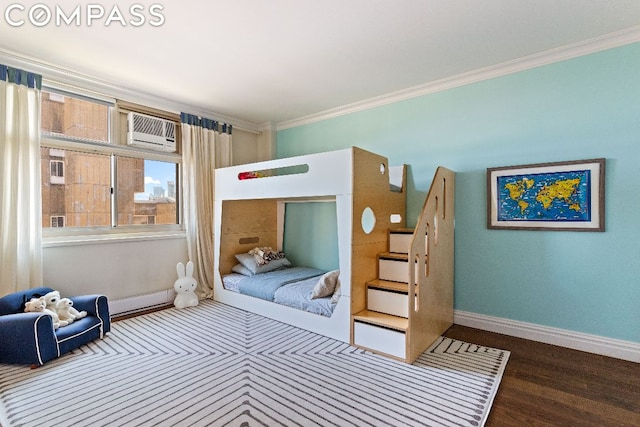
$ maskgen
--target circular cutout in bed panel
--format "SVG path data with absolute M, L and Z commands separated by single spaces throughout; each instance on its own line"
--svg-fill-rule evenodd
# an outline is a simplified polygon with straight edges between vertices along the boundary
M 369 234 L 373 231 L 374 227 L 375 227 L 376 219 L 375 215 L 373 211 L 370 207 L 366 207 L 363 211 L 361 217 L 361 225 L 364 233 Z

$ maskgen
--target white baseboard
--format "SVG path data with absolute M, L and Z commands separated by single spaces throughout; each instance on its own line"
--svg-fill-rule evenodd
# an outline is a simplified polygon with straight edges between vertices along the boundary
M 109 310 L 111 315 L 130 313 L 154 307 L 165 305 L 173 302 L 175 296 L 175 292 L 173 289 L 169 289 L 149 294 L 136 296 L 109 301 Z
M 454 323 L 460 325 L 488 331 L 550 344 L 597 354 L 640 363 L 640 343 L 614 339 L 556 328 L 468 312 L 457 310 L 454 313 Z

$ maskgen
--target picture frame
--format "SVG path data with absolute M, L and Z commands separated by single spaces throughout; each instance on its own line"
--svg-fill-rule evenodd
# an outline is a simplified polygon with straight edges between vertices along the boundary
M 588 231 L 605 232 L 605 176 L 606 158 L 593 159 L 487 168 L 487 229 L 547 230 L 556 231 Z

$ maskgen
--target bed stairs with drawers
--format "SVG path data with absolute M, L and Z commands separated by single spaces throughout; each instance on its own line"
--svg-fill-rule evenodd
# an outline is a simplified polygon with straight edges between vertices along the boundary
M 429 193 L 416 229 L 398 228 L 390 229 L 388 235 L 388 251 L 377 255 L 378 277 L 365 283 L 366 309 L 352 315 L 352 345 L 410 363 L 414 361 L 443 333 L 453 324 L 453 200 L 454 174 L 446 169 L 439 168 Z

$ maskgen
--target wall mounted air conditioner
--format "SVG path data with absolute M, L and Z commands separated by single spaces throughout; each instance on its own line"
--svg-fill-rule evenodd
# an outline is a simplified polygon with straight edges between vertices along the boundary
M 138 113 L 130 112 L 127 116 L 127 144 L 136 147 L 168 152 L 176 152 L 175 123 L 170 121 Z

